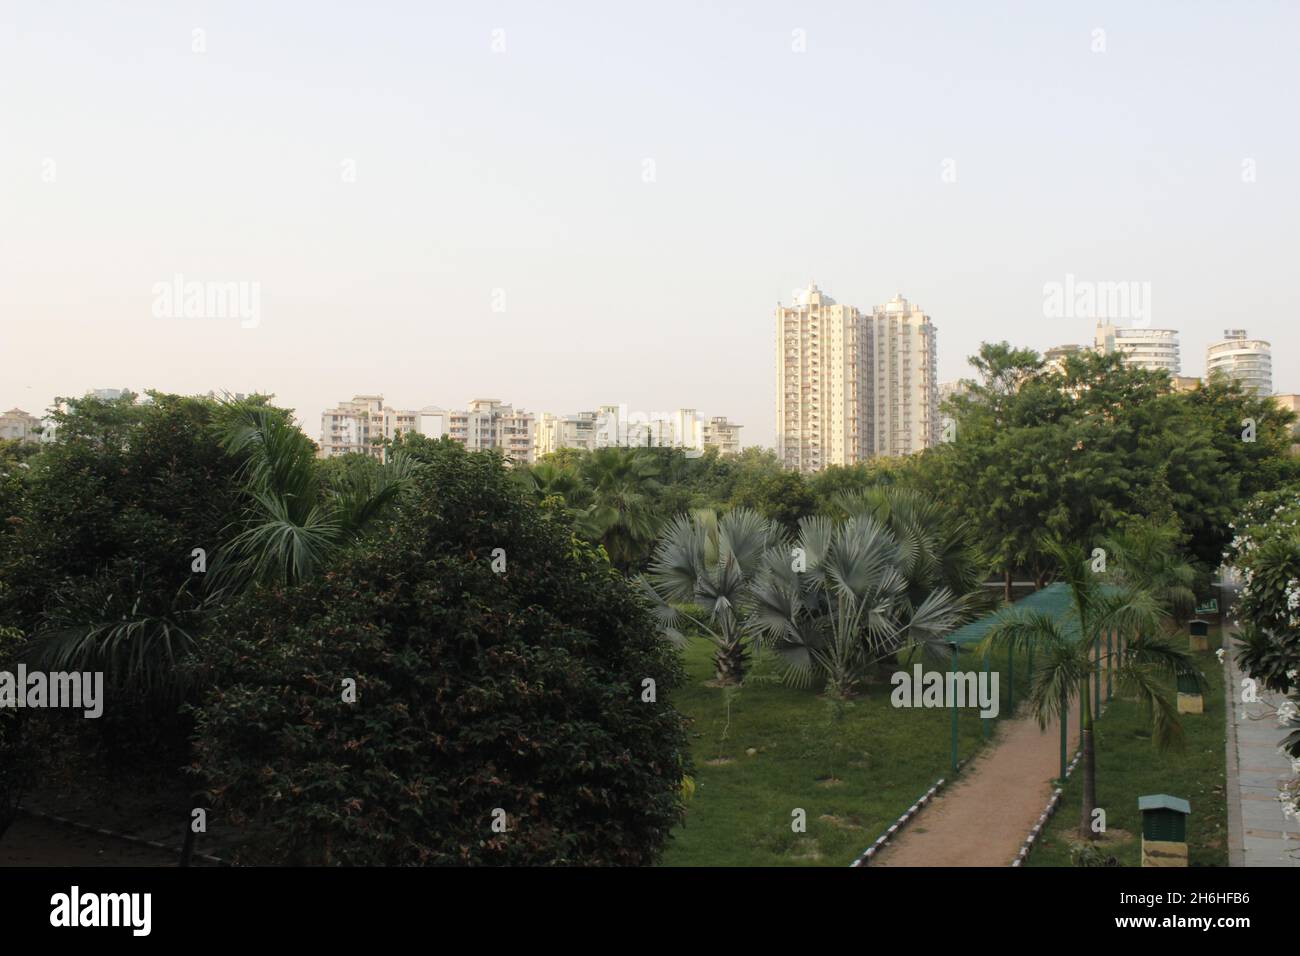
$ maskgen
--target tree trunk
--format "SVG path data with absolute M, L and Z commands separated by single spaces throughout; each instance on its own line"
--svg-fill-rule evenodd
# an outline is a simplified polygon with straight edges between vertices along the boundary
M 1004 570 L 1004 594 L 1006 602 L 1011 603 L 1013 595 L 1012 583 L 1013 579 L 1012 569 L 1009 567 Z
M 715 682 L 719 685 L 739 685 L 742 681 L 745 673 L 747 662 L 747 651 L 743 642 L 738 640 L 716 650 L 713 658 L 715 665 Z
M 1089 680 L 1084 680 L 1082 689 L 1081 710 L 1081 744 L 1084 776 L 1084 780 L 1080 826 L 1080 834 L 1083 839 L 1091 841 L 1097 839 L 1097 833 L 1093 829 L 1093 812 L 1096 806 L 1096 775 L 1093 715 L 1090 700 L 1091 687 Z

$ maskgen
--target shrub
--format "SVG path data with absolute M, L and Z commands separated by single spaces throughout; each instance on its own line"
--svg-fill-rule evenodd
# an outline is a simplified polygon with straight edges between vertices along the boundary
M 574 536 L 566 518 L 526 501 L 497 458 L 414 436 L 400 444 L 424 464 L 412 495 L 378 533 L 350 550 L 323 578 L 292 588 L 258 590 L 224 617 L 228 638 L 211 643 L 206 666 L 215 685 L 196 712 L 196 771 L 203 776 L 217 811 L 247 828 L 242 857 L 251 861 L 320 864 L 644 864 L 653 862 L 681 815 L 682 782 L 689 769 L 683 721 L 667 700 L 683 676 L 674 652 L 657 639 L 653 623 L 636 592 L 600 553 Z M 657 703 L 642 702 L 644 678 L 656 680 Z M 342 700 L 346 679 L 355 680 L 356 703 Z M 496 548 L 504 549 L 505 573 L 492 569 Z M 492 828 L 497 810 L 505 811 L 506 832 Z

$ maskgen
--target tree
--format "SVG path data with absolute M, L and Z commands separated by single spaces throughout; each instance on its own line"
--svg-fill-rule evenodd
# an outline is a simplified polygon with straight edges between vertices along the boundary
M 684 723 L 670 701 L 683 676 L 675 651 L 659 638 L 635 586 L 576 534 L 564 512 L 536 507 L 495 455 L 477 454 L 414 434 L 396 446 L 419 463 L 411 491 L 374 531 L 346 548 L 325 573 L 291 587 L 258 589 L 222 612 L 223 641 L 206 644 L 202 672 L 210 689 L 196 713 L 195 767 L 226 818 L 249 826 L 240 859 L 264 863 L 426 865 L 646 865 L 654 862 L 682 814 L 681 789 L 690 766 Z
M 849 698 L 857 692 L 869 665 L 906 649 L 919 647 L 933 654 L 947 653 L 941 639 L 961 622 L 966 604 L 966 596 L 953 594 L 946 586 L 934 584 L 917 604 L 910 598 L 906 553 L 882 522 L 864 513 L 839 524 L 824 516 L 803 519 L 793 553 L 785 548 L 769 549 L 751 592 L 753 626 L 785 661 L 787 678 L 794 686 L 806 686 L 816 677 L 823 680 L 830 695 Z
M 766 551 L 781 542 L 780 528 L 750 509 L 738 508 L 720 518 L 712 511 L 677 516 L 669 525 L 656 548 L 648 571 L 641 580 L 654 609 L 660 632 L 677 645 L 684 646 L 688 627 L 714 644 L 715 681 L 720 685 L 737 685 L 743 681 L 747 666 L 749 633 L 747 611 L 748 594 Z
M 317 573 L 341 547 L 358 536 L 408 488 L 417 466 L 397 447 L 389 451 L 383 465 L 367 457 L 357 458 L 344 468 L 324 469 L 312 443 L 282 410 L 240 401 L 223 406 L 222 439 L 226 451 L 240 463 L 241 488 L 246 504 L 241 518 L 227 530 L 233 536 L 217 553 L 211 579 L 215 590 L 241 591 L 256 583 L 286 585 L 305 581 Z
M 652 452 L 633 448 L 607 447 L 592 452 L 582 460 L 582 477 L 590 491 L 590 503 L 582 514 L 579 524 L 590 539 L 603 545 L 611 561 L 622 570 L 628 570 L 645 561 L 660 523 L 654 501 L 660 486 L 656 480 L 660 470 Z
M 1041 726 L 1067 717 L 1072 700 L 1079 699 L 1084 779 L 1079 835 L 1088 841 L 1096 837 L 1091 827 L 1096 798 L 1095 719 L 1090 685 L 1095 669 L 1111 671 L 1124 694 L 1134 696 L 1152 714 L 1153 742 L 1162 749 L 1181 745 L 1181 723 L 1164 681 L 1187 675 L 1203 684 L 1205 680 L 1186 653 L 1166 643 L 1160 635 L 1162 610 L 1158 599 L 1129 580 L 1107 587 L 1090 569 L 1089 559 L 1082 547 L 1054 540 L 1046 543 L 1046 552 L 1057 562 L 1059 572 L 1071 595 L 1068 609 L 1062 617 L 1017 607 L 1005 608 L 977 649 L 986 654 L 1001 650 L 1021 653 L 1035 650 L 1035 666 L 1030 678 L 1028 705 Z M 1105 651 L 1103 638 L 1108 632 L 1119 639 Z

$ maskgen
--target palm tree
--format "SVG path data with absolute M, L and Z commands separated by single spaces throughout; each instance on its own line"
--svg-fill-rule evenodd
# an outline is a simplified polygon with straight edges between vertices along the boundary
M 659 523 L 654 506 L 655 496 L 658 491 L 658 465 L 653 455 L 634 448 L 609 447 L 596 450 L 583 459 L 581 475 L 590 491 L 590 503 L 579 517 L 579 528 L 592 540 L 603 544 L 610 559 L 617 567 L 626 570 L 641 562 L 654 539 Z
M 866 513 L 838 523 L 823 515 L 803 519 L 793 552 L 784 548 L 769 549 L 750 595 L 753 626 L 786 662 L 786 679 L 795 686 L 807 686 L 815 675 L 822 677 L 832 697 L 853 696 L 868 666 L 905 649 L 921 648 L 932 655 L 948 653 L 941 639 L 962 621 L 968 602 L 967 595 L 955 595 L 946 585 L 934 583 L 918 600 L 909 591 L 908 567 L 912 558 L 880 521 Z
M 648 573 L 639 579 L 650 600 L 662 634 L 680 646 L 685 644 L 684 628 L 688 625 L 714 645 L 715 680 L 720 686 L 742 683 L 747 666 L 749 634 L 746 611 L 746 597 L 765 553 L 782 539 L 778 526 L 750 509 L 739 508 L 719 519 L 713 510 L 678 516 L 671 522 L 655 549 Z
M 1118 682 L 1122 692 L 1141 702 L 1152 716 L 1153 742 L 1162 749 L 1180 746 L 1182 727 L 1165 682 L 1186 675 L 1205 683 L 1189 656 L 1159 637 L 1166 612 L 1157 598 L 1130 580 L 1108 585 L 1090 569 L 1090 559 L 1081 546 L 1050 540 L 1044 544 L 1045 552 L 1053 558 L 1071 598 L 1066 612 L 1058 618 L 1044 612 L 1011 607 L 1002 612 L 978 648 L 987 654 L 1003 648 L 1017 653 L 1035 649 L 1035 667 L 1031 674 L 1028 705 L 1043 729 L 1052 719 L 1066 719 L 1073 699 L 1079 698 L 1084 787 L 1079 834 L 1085 839 L 1096 838 L 1091 826 L 1096 797 L 1095 718 L 1089 681 L 1105 667 Z M 1101 638 L 1109 632 L 1121 637 L 1113 649 L 1103 650 Z
M 969 523 L 947 512 L 933 499 L 912 488 L 880 484 L 855 493 L 843 494 L 835 498 L 835 506 L 847 517 L 870 515 L 886 527 L 900 547 L 902 562 L 900 569 L 908 582 L 909 599 L 918 604 L 937 585 L 946 586 L 953 594 L 967 596 L 969 611 L 992 600 L 983 587 L 987 560 L 972 543 Z
M 419 466 L 399 450 L 382 464 L 366 457 L 330 474 L 323 473 L 314 444 L 282 411 L 259 405 L 233 403 L 228 405 L 222 440 L 228 452 L 243 459 L 241 476 L 247 500 L 245 512 L 231 530 L 235 536 L 217 553 L 209 579 L 217 592 L 242 590 L 254 583 L 294 584 L 311 578 L 340 548 L 358 536 L 409 487 Z
M 1102 540 L 1101 544 L 1107 553 L 1112 576 L 1119 582 L 1128 582 L 1150 593 L 1160 603 L 1166 625 L 1176 630 L 1181 629 L 1194 613 L 1196 604 L 1195 589 L 1197 572 L 1180 550 L 1180 536 L 1176 526 L 1153 518 L 1146 518 L 1129 523 L 1120 531 Z

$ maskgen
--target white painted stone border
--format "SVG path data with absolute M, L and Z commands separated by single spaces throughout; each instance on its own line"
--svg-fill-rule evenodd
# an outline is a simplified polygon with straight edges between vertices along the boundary
M 35 818 L 54 822 L 80 830 L 172 853 L 179 859 L 182 852 L 182 848 L 86 824 L 53 814 L 32 809 L 28 807 L 22 807 L 19 812 Z M 220 866 L 230 866 L 231 864 L 221 858 L 193 851 L 192 858 Z
M 1053 793 L 1044 810 L 1022 844 L 1016 858 L 1010 865 L 1014 867 L 1021 867 L 1027 860 L 1029 854 L 1038 838 L 1043 834 L 1047 823 L 1059 807 L 1060 802 L 1063 795 L 1063 787 L 1054 788 Z M 1082 757 L 1082 752 L 1081 748 L 1075 754 L 1072 760 L 1067 767 L 1065 778 L 1067 781 Z
M 946 778 L 940 778 L 917 800 L 885 830 L 875 842 L 850 864 L 851 868 L 868 866 L 872 860 L 902 828 L 924 809 L 931 800 L 946 783 Z M 958 762 L 958 772 L 965 761 Z

